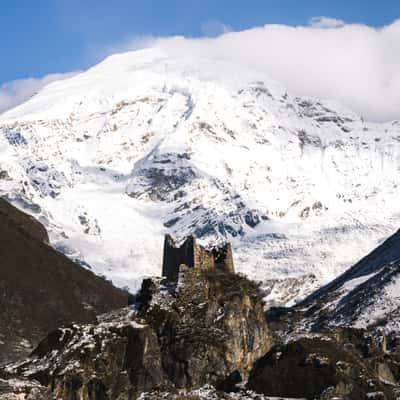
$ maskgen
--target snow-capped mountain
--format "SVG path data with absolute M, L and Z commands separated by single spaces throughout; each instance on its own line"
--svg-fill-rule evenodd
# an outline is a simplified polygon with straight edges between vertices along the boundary
M 51 83 L 25 103 L 0 116 L 0 194 L 39 218 L 47 227 L 55 247 L 120 286 L 127 286 L 135 291 L 143 277 L 160 274 L 162 238 L 166 231 L 179 238 L 194 234 L 207 244 L 228 240 L 233 242 L 236 269 L 252 278 L 264 281 L 271 302 L 289 303 L 334 278 L 400 226 L 400 215 L 397 203 L 399 196 L 400 122 L 374 124 L 332 102 L 291 96 L 284 88 L 261 73 L 214 59 L 177 58 L 160 49 L 148 49 L 113 56 L 85 72 L 66 80 Z

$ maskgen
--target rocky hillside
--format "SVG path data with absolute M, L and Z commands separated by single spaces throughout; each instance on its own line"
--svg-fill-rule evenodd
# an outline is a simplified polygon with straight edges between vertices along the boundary
M 0 371 L 0 400 L 16 400 L 23 397 L 32 400 L 104 400 L 108 399 L 175 400 L 270 400 L 274 399 L 345 400 L 396 400 L 400 393 L 400 354 L 398 349 L 389 349 L 384 336 L 378 337 L 370 331 L 344 327 L 339 327 L 323 332 L 299 335 L 295 338 L 278 337 L 264 319 L 262 295 L 257 285 L 240 276 L 220 271 L 207 272 L 186 268 L 181 271 L 178 283 L 171 284 L 162 279 L 149 279 L 144 281 L 134 306 L 102 315 L 95 324 L 72 325 L 56 330 L 45 338 L 26 361 L 10 364 Z
M 400 141 L 400 123 L 373 124 L 332 102 L 293 96 L 261 73 L 216 60 L 179 58 L 159 48 L 114 55 L 87 71 L 68 79 L 48 85 L 27 102 L 0 116 L 0 193 L 38 218 L 46 227 L 56 248 L 119 285 L 139 289 L 142 277 L 158 275 L 163 234 L 168 231 L 180 239 L 193 233 L 207 244 L 228 240 L 234 243 L 237 269 L 253 279 L 264 281 L 270 303 L 292 303 L 336 277 L 400 225 L 397 201 L 399 197 L 398 172 Z
M 338 399 L 355 400 L 367 399 L 382 400 L 396 400 L 400 393 L 400 353 L 388 353 L 382 343 L 376 342 L 366 331 L 347 328 L 340 328 L 331 334 L 304 336 L 276 347 L 257 362 L 250 376 L 247 386 L 251 390 L 273 396 L 279 396 L 297 398 L 328 400 Z
M 277 325 L 282 324 L 291 334 L 296 335 L 306 332 L 315 332 L 326 331 L 339 326 L 349 326 L 366 329 L 370 331 L 383 332 L 394 340 L 394 344 L 399 341 L 395 338 L 400 335 L 400 232 L 396 232 L 382 244 L 344 273 L 328 284 L 313 293 L 293 308 L 277 310 L 273 309 L 268 312 L 270 316 L 277 320 Z
M 27 361 L 8 366 L 0 377 L 12 388 L 12 378 L 28 380 L 25 386 L 27 391 L 33 390 L 34 384 L 28 381 L 38 381 L 44 393 L 48 388 L 57 398 L 98 400 L 103 399 L 135 399 L 140 393 L 161 390 L 194 389 L 210 384 L 220 389 L 227 389 L 247 378 L 255 361 L 269 350 L 272 345 L 270 333 L 264 317 L 262 298 L 257 285 L 240 276 L 220 271 L 205 272 L 188 269 L 181 275 L 177 285 L 150 279 L 144 282 L 134 309 L 129 308 L 103 315 L 97 324 L 73 325 L 55 331 L 42 341 Z
M 35 220 L 0 198 L 0 252 L 1 256 L 0 279 L 0 364 L 29 354 L 42 338 L 51 331 L 65 324 L 73 322 L 88 323 L 96 320 L 96 314 L 128 305 L 128 295 L 92 273 L 75 264 L 62 254 L 54 250 L 48 243 L 48 237 L 45 227 Z
M 32 400 L 94 400 L 119 399 L 216 400 L 281 399 L 338 400 L 396 400 L 400 394 L 400 355 L 396 294 L 387 290 L 396 278 L 399 234 L 395 234 L 374 251 L 331 283 L 312 294 L 302 303 L 289 309 L 271 309 L 265 314 L 264 294 L 259 285 L 242 276 L 217 268 L 209 270 L 180 264 L 177 282 L 158 277 L 144 280 L 132 306 L 100 315 L 94 323 L 69 325 L 53 331 L 41 342 L 26 360 L 9 364 L 0 370 L 0 399 L 17 399 L 20 395 Z M 356 329 L 361 314 L 372 317 L 379 306 L 384 318 Z M 383 309 L 388 293 L 391 300 Z

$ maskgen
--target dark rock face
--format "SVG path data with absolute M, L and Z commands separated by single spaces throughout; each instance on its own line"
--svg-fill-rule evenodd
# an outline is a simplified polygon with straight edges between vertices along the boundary
M 257 392 L 270 395 L 322 400 L 335 398 L 356 400 L 370 398 L 379 394 L 376 398 L 395 399 L 398 394 L 397 378 L 400 357 L 396 354 L 386 354 L 364 331 L 347 328 L 343 328 L 331 335 L 303 337 L 284 345 L 276 347 L 256 363 L 248 382 L 248 388 Z
M 124 309 L 108 315 L 100 320 L 98 324 L 76 325 L 54 331 L 42 342 L 33 353 L 29 361 L 16 368 L 31 380 L 40 382 L 43 387 L 51 390 L 56 398 L 63 399 L 93 399 L 97 400 L 121 398 L 130 399 L 135 393 L 158 388 L 167 387 L 167 381 L 160 362 L 160 354 L 157 337 L 150 326 L 135 322 L 132 318 L 132 310 Z
M 190 184 L 196 177 L 196 171 L 189 161 L 191 156 L 187 153 L 179 154 L 169 153 L 171 154 L 155 155 L 153 162 L 153 166 L 145 167 L 141 167 L 136 170 L 132 180 L 128 194 L 132 197 L 139 197 L 146 193 L 152 200 L 163 201 L 170 201 L 174 200 L 174 196 L 182 197 L 186 195 L 186 186 Z
M 246 378 L 255 361 L 271 348 L 270 334 L 264 318 L 262 301 L 256 285 L 242 277 L 220 271 L 205 272 L 188 268 L 181 273 L 178 285 L 161 284 L 153 280 L 145 281 L 135 309 L 130 308 L 108 314 L 99 319 L 99 324 L 75 325 L 55 331 L 42 341 L 29 359 L 7 369 L 8 378 L 21 375 L 31 380 L 38 380 L 43 387 L 51 389 L 56 397 L 62 399 L 96 400 L 111 399 L 135 399 L 141 392 L 197 388 L 206 384 L 225 385 L 237 380 L 238 376 Z
M 0 201 L 0 363 L 16 360 L 17 358 L 27 356 L 42 338 L 51 331 L 65 324 L 76 322 L 83 323 L 96 321 L 96 315 L 128 304 L 128 295 L 92 273 L 77 265 L 48 245 L 48 236 L 44 227 L 37 221 L 12 206 L 3 200 Z

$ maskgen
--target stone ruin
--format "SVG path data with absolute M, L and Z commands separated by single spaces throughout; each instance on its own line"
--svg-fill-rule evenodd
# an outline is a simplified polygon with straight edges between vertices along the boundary
M 220 247 L 216 247 L 209 250 L 198 244 L 195 236 L 189 236 L 179 247 L 171 236 L 165 234 L 163 259 L 162 276 L 171 282 L 177 282 L 179 277 L 181 266 L 205 271 L 218 270 L 234 273 L 234 268 L 231 243 L 228 243 Z

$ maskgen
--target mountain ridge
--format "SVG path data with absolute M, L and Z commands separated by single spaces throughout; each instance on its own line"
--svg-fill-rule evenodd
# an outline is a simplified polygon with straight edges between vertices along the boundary
M 352 326 L 377 332 L 384 332 L 388 337 L 397 336 L 400 329 L 399 321 L 400 311 L 400 299 L 398 290 L 400 286 L 400 231 L 398 231 L 383 243 L 345 272 L 328 284 L 317 290 L 298 304 L 293 310 L 295 315 L 298 311 L 305 320 L 301 322 L 311 331 L 327 329 L 341 325 Z

